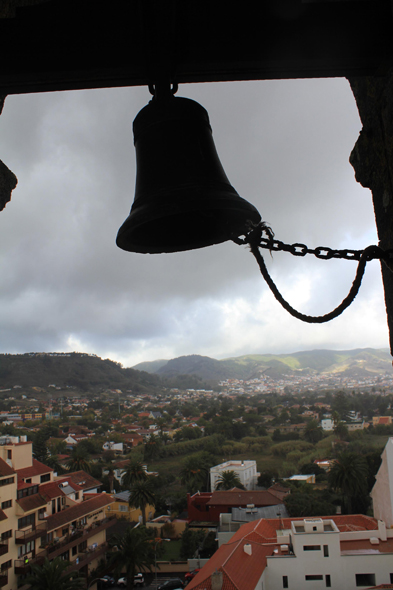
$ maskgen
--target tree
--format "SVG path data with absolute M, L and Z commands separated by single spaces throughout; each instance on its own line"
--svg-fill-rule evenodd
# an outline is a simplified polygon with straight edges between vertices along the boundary
M 320 441 L 323 437 L 323 433 L 322 429 L 316 420 L 312 420 L 307 423 L 304 433 L 304 438 L 309 442 L 314 444 Z
M 186 459 L 183 463 L 180 472 L 181 483 L 186 486 L 188 492 L 193 493 L 199 490 L 207 489 L 206 488 L 209 470 L 203 458 L 199 454 Z
M 84 450 L 76 446 L 72 451 L 70 458 L 67 462 L 67 469 L 70 471 L 77 471 L 82 470 L 90 473 L 91 469 L 91 465 L 89 459 L 89 455 L 86 454 Z
M 140 508 L 142 514 L 143 524 L 146 525 L 146 506 L 149 504 L 154 506 L 155 500 L 155 495 L 153 489 L 152 483 L 150 477 L 144 481 L 136 481 L 130 489 L 129 504 L 131 507 L 135 507 Z
M 132 486 L 137 482 L 145 481 L 148 477 L 145 467 L 141 461 L 130 461 L 126 469 L 122 473 L 122 484 L 128 488 Z
M 184 559 L 193 558 L 202 546 L 206 533 L 204 530 L 192 530 L 187 527 L 183 532 L 181 536 L 181 540 L 180 557 Z
M 218 476 L 217 482 L 215 488 L 217 490 L 229 490 L 235 487 L 242 489 L 245 489 L 239 477 L 235 471 L 229 470 L 227 471 L 223 471 L 219 477 Z
M 341 421 L 339 421 L 335 427 L 334 429 L 334 433 L 338 436 L 340 440 L 345 440 L 347 437 L 349 432 L 347 427 L 345 423 Z
M 337 458 L 331 467 L 328 473 L 328 482 L 330 487 L 337 492 L 341 494 L 344 506 L 348 514 L 352 514 L 352 506 L 357 497 L 367 496 L 367 487 L 368 469 L 366 461 L 362 456 L 355 453 L 343 451 Z
M 134 577 L 137 571 L 152 571 L 152 566 L 155 560 L 154 541 L 149 536 L 145 528 L 128 528 L 124 534 L 114 536 L 110 539 L 109 543 L 113 550 L 109 555 L 109 564 L 110 568 L 114 568 L 115 573 L 118 577 L 125 569 L 127 584 L 127 590 L 132 590 L 134 586 Z
M 31 564 L 31 573 L 24 581 L 24 583 L 29 584 L 31 590 L 78 590 L 84 587 L 84 580 L 75 572 L 67 573 L 66 571 L 70 564 L 70 563 L 58 557 L 51 561 L 49 561 L 46 557 L 43 565 Z

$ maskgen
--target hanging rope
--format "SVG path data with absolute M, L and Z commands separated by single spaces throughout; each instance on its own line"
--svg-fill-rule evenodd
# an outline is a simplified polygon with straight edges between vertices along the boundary
M 306 245 L 297 243 L 289 245 L 274 239 L 274 233 L 266 223 L 261 222 L 248 233 L 244 240 L 233 238 L 234 242 L 240 245 L 249 245 L 251 251 L 258 263 L 261 273 L 275 297 L 279 302 L 291 315 L 300 320 L 309 323 L 325 323 L 339 316 L 354 300 L 359 290 L 367 262 L 373 259 L 380 259 L 392 262 L 393 256 L 393 251 L 385 251 L 374 245 L 369 246 L 362 251 L 350 250 L 333 250 L 329 248 L 319 247 L 313 250 L 308 249 Z M 319 316 L 310 316 L 297 311 L 284 299 L 270 276 L 259 248 L 265 248 L 274 251 L 287 251 L 296 256 L 304 256 L 308 254 L 313 254 L 319 258 L 327 260 L 333 258 L 358 260 L 357 271 L 349 293 L 340 304 L 332 312 Z M 264 232 L 267 237 L 262 237 Z

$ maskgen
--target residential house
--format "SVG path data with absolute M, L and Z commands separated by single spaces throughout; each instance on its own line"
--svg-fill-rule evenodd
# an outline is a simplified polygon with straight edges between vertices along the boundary
M 187 494 L 188 521 L 190 526 L 195 527 L 217 527 L 220 520 L 220 514 L 231 513 L 234 508 L 259 508 L 269 506 L 276 506 L 282 504 L 282 498 L 275 491 L 270 489 L 266 490 L 250 491 L 233 488 L 235 489 L 210 492 L 198 492 L 192 495 Z
M 143 520 L 142 512 L 140 507 L 129 506 L 130 491 L 125 491 L 114 494 L 113 495 L 114 502 L 107 506 L 106 511 L 107 516 L 113 515 L 117 518 L 124 518 L 127 520 L 141 523 Z M 147 504 L 145 508 L 146 521 L 152 520 L 155 512 L 155 506 L 153 505 Z
M 226 471 L 234 471 L 239 478 L 242 485 L 248 490 L 255 490 L 257 485 L 257 480 L 260 474 L 257 470 L 256 465 L 256 461 L 253 460 L 249 461 L 230 460 L 211 468 L 210 469 L 210 482 L 211 490 L 215 490 L 217 484 L 222 473 Z
M 324 588 L 335 590 L 354 590 L 360 587 L 367 588 L 393 583 L 393 530 L 387 530 L 384 522 L 364 515 L 338 515 L 318 518 L 287 518 L 263 519 L 245 524 L 237 531 L 227 543 L 223 544 L 188 585 L 186 590 L 278 590 L 282 588 L 293 590 L 316 590 Z

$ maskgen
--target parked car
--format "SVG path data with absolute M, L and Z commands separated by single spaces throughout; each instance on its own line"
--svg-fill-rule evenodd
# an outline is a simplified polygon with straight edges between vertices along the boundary
M 202 568 L 197 568 L 191 571 L 186 573 L 185 576 L 185 582 L 187 583 L 191 581 L 200 570 Z
M 157 590 L 176 590 L 184 588 L 185 584 L 180 578 L 172 578 L 168 580 L 167 580 L 161 584 L 157 586 Z
M 145 581 L 142 573 L 139 573 L 134 576 L 134 586 L 139 586 L 143 587 L 145 585 Z M 120 587 L 126 587 L 127 583 L 127 577 L 123 577 L 118 580 L 117 585 Z
M 114 586 L 115 584 L 115 579 L 112 577 L 108 575 L 106 575 L 102 577 L 98 580 L 101 582 L 101 588 L 109 588 Z

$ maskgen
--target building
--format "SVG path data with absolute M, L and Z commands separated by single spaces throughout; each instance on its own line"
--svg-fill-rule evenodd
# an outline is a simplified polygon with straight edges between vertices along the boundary
M 112 504 L 113 498 L 109 495 L 97 493 L 89 494 L 79 485 L 73 481 L 72 474 L 55 479 L 53 470 L 33 458 L 32 453 L 32 443 L 23 438 L 2 436 L 0 440 L 0 496 L 1 500 L 0 519 L 0 587 L 5 590 L 28 589 L 23 580 L 30 573 L 32 564 L 41 564 L 47 556 L 50 560 L 58 557 L 71 562 L 70 571 L 80 571 L 86 578 L 90 571 L 95 568 L 107 550 L 106 537 L 106 530 L 115 524 L 115 518 L 108 518 L 105 514 L 106 507 Z
M 130 521 L 143 523 L 142 510 L 138 507 L 134 507 L 129 504 L 130 491 L 125 491 L 114 494 L 113 495 L 114 502 L 106 507 L 106 514 L 108 517 L 112 515 L 116 516 L 116 518 L 124 518 Z M 146 521 L 152 520 L 155 512 L 155 506 L 153 505 L 147 504 L 145 508 Z
M 362 515 L 337 516 L 316 518 L 287 518 L 265 519 L 245 524 L 233 535 L 229 542 L 222 545 L 203 568 L 187 586 L 187 590 L 278 590 L 284 588 L 292 590 L 315 590 L 326 588 L 337 590 L 354 590 L 360 587 L 367 588 L 393 583 L 393 530 L 387 530 L 384 522 Z
M 271 489 L 265 490 L 251 491 L 236 489 L 210 492 L 198 492 L 192 495 L 188 494 L 187 499 L 188 521 L 190 526 L 197 527 L 217 527 L 220 520 L 220 514 L 231 514 L 234 509 L 241 508 L 247 509 L 251 508 L 255 509 L 271 506 L 277 506 L 282 504 L 283 496 Z
M 239 478 L 242 485 L 248 490 L 255 490 L 257 485 L 257 480 L 260 474 L 257 470 L 256 461 L 242 461 L 230 460 L 218 465 L 210 468 L 210 481 L 211 491 L 215 490 L 217 484 L 222 473 L 226 471 L 234 471 Z
M 372 499 L 374 517 L 382 519 L 388 527 L 393 527 L 393 438 L 389 438 L 382 454 L 382 462 L 376 476 L 376 481 L 370 494 Z

